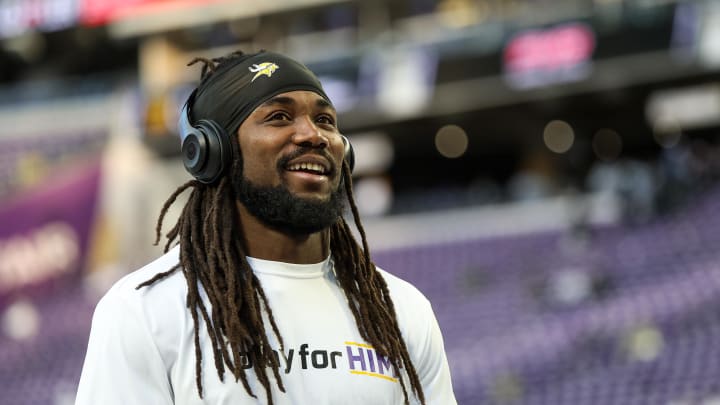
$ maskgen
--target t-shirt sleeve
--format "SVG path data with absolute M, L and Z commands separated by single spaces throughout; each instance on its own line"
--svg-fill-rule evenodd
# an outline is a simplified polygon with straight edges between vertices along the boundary
M 450 371 L 444 347 L 442 333 L 429 301 L 424 300 L 425 311 L 424 324 L 425 330 L 417 330 L 425 335 L 418 339 L 419 347 L 418 353 L 412 357 L 423 389 L 427 405 L 452 405 L 457 403 L 453 392 Z
M 426 405 L 453 405 L 457 404 L 452 385 L 450 370 L 444 346 L 442 333 L 430 302 L 415 286 L 389 273 L 380 271 L 387 283 L 391 293 L 403 336 L 423 390 Z M 411 395 L 411 403 L 416 404 L 417 400 Z
M 118 291 L 111 290 L 98 304 L 94 313 L 87 351 L 76 398 L 75 405 L 111 405 L 148 404 L 169 405 L 173 404 L 171 385 L 163 362 L 140 309 Z

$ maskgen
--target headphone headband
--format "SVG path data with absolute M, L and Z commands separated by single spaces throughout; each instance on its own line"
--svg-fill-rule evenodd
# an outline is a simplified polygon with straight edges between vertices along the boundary
M 185 138 L 190 134 L 196 131 L 191 124 L 189 118 L 190 113 L 189 109 L 190 97 L 182 107 L 182 108 L 178 118 L 178 126 L 179 134 L 181 138 L 181 143 L 184 142 Z

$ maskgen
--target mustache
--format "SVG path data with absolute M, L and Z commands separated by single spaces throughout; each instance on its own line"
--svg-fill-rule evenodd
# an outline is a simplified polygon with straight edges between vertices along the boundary
M 327 150 L 304 146 L 299 146 L 298 148 L 279 159 L 277 163 L 277 168 L 280 172 L 285 169 L 290 161 L 305 155 L 316 155 L 324 158 L 330 163 L 330 174 L 333 175 L 337 172 L 337 166 L 335 161 Z

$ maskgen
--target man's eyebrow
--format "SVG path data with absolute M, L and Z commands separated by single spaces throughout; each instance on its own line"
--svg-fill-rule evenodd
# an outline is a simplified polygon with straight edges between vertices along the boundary
M 264 107 L 276 105 L 292 106 L 296 104 L 296 102 L 294 98 L 283 96 L 276 96 L 262 103 L 263 108 Z M 316 106 L 322 108 L 328 108 L 335 111 L 334 107 L 330 102 L 323 98 L 318 98 L 316 101 Z
M 277 96 L 270 99 L 266 101 L 261 105 L 264 106 L 270 106 L 280 104 L 278 105 L 283 105 L 290 106 L 295 104 L 295 100 L 293 98 L 281 96 Z
M 319 107 L 324 108 L 328 108 L 334 111 L 335 111 L 335 109 L 333 105 L 330 102 L 323 98 L 319 98 L 318 100 L 317 98 L 316 105 Z

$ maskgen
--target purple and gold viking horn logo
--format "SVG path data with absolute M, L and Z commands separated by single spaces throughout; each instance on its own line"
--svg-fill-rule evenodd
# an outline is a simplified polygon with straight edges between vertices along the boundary
M 255 64 L 248 68 L 251 72 L 256 73 L 251 80 L 251 82 L 258 78 L 260 76 L 264 75 L 271 78 L 272 74 L 280 67 L 276 64 L 271 62 L 263 62 L 265 63 Z

